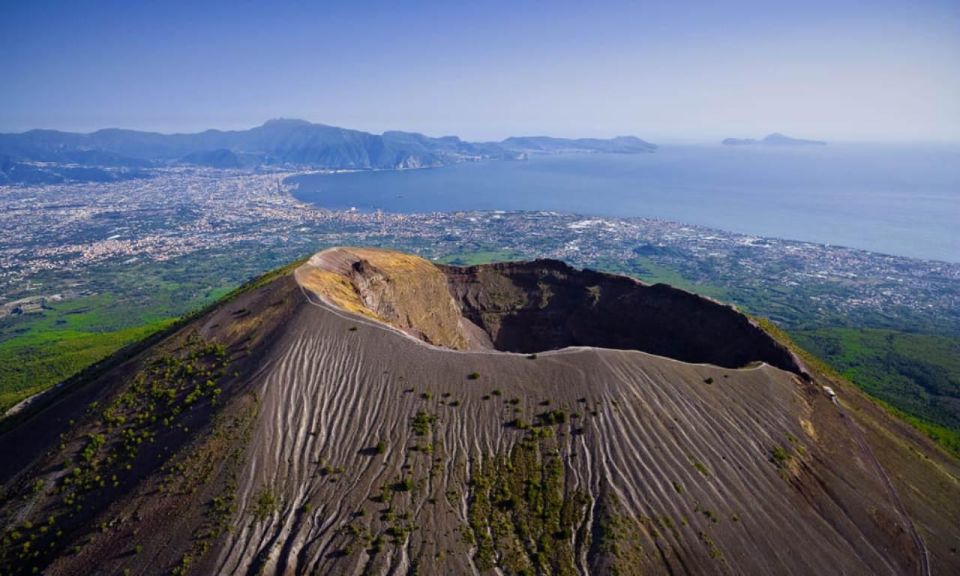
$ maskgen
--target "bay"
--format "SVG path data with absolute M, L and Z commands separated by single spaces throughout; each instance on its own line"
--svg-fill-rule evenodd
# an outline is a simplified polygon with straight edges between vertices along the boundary
M 832 144 L 824 147 L 784 148 L 705 146 L 662 146 L 656 153 L 635 155 L 589 154 L 534 156 L 524 161 L 484 161 L 431 169 L 303 175 L 291 178 L 297 198 L 324 208 L 411 213 L 481 210 L 550 210 L 602 216 L 658 218 L 748 234 L 832 244 L 909 257 L 960 262 L 960 145 L 874 145 Z

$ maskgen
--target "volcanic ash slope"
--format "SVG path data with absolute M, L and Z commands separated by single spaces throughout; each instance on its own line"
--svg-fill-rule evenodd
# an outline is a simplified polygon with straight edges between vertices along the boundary
M 461 268 L 439 266 L 414 256 L 369 249 L 341 248 L 321 252 L 296 269 L 235 296 L 166 339 L 64 393 L 71 399 L 50 402 L 0 435 L 0 447 L 15 456 L 2 472 L 6 490 L 0 508 L 10 526 L 54 512 L 66 527 L 55 553 L 36 556 L 49 573 L 144 573 L 521 574 L 877 574 L 958 573 L 958 464 L 847 386 L 808 369 L 786 348 L 730 307 L 672 289 L 542 261 Z M 135 454 L 115 486 L 55 490 L 76 466 L 85 479 L 88 464 L 108 479 L 124 453 L 109 461 L 139 390 L 153 390 L 173 365 L 193 357 L 219 392 L 183 385 L 167 395 L 181 409 L 144 428 L 150 447 Z M 39 430 L 45 421 L 51 447 L 38 459 L 12 446 L 43 443 Z M 6 542 L 3 560 L 16 569 L 27 565 Z M 86 507 L 71 513 L 62 496 L 76 492 Z M 841 393 L 839 406 L 821 388 L 827 382 Z M 87 465 L 83 453 L 99 434 L 96 448 Z M 101 410 L 112 410 L 108 427 Z

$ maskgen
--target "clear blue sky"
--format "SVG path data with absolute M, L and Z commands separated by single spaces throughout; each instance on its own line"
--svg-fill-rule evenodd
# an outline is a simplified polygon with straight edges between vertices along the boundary
M 168 131 L 248 127 L 273 117 L 293 117 L 373 131 L 402 129 L 488 140 L 519 134 L 602 136 L 633 134 L 657 140 L 755 136 L 776 130 L 799 136 L 859 140 L 960 140 L 960 1 L 816 0 L 797 1 L 583 2 L 461 1 L 413 2 L 230 2 L 0 0 L 0 132 L 19 131 L 37 127 L 84 131 L 111 126 Z

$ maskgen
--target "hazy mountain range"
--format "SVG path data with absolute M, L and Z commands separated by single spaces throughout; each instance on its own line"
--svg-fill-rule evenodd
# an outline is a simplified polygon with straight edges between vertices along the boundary
M 544 137 L 509 138 L 501 142 L 466 142 L 455 136 L 431 137 L 416 133 L 393 131 L 377 134 L 297 120 L 275 119 L 253 129 L 233 131 L 209 130 L 191 134 L 165 134 L 119 129 L 105 129 L 83 134 L 48 130 L 36 130 L 15 134 L 0 134 L 0 182 L 55 182 L 67 180 L 108 180 L 143 176 L 143 168 L 173 164 L 188 164 L 224 168 L 240 168 L 272 165 L 330 169 L 395 169 L 444 166 L 461 162 L 488 159 L 522 159 L 526 154 L 568 152 L 635 153 L 652 152 L 657 147 L 636 137 L 620 137 L 612 139 L 567 139 Z M 59 166 L 47 166 L 37 163 L 51 163 Z

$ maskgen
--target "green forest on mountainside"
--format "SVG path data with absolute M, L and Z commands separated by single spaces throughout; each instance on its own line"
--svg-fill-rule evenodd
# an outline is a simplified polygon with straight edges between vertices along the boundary
M 960 455 L 960 339 L 942 336 L 881 329 L 822 328 L 814 330 L 795 331 L 791 334 L 799 344 L 817 356 L 869 394 L 900 413 L 928 434 Z

